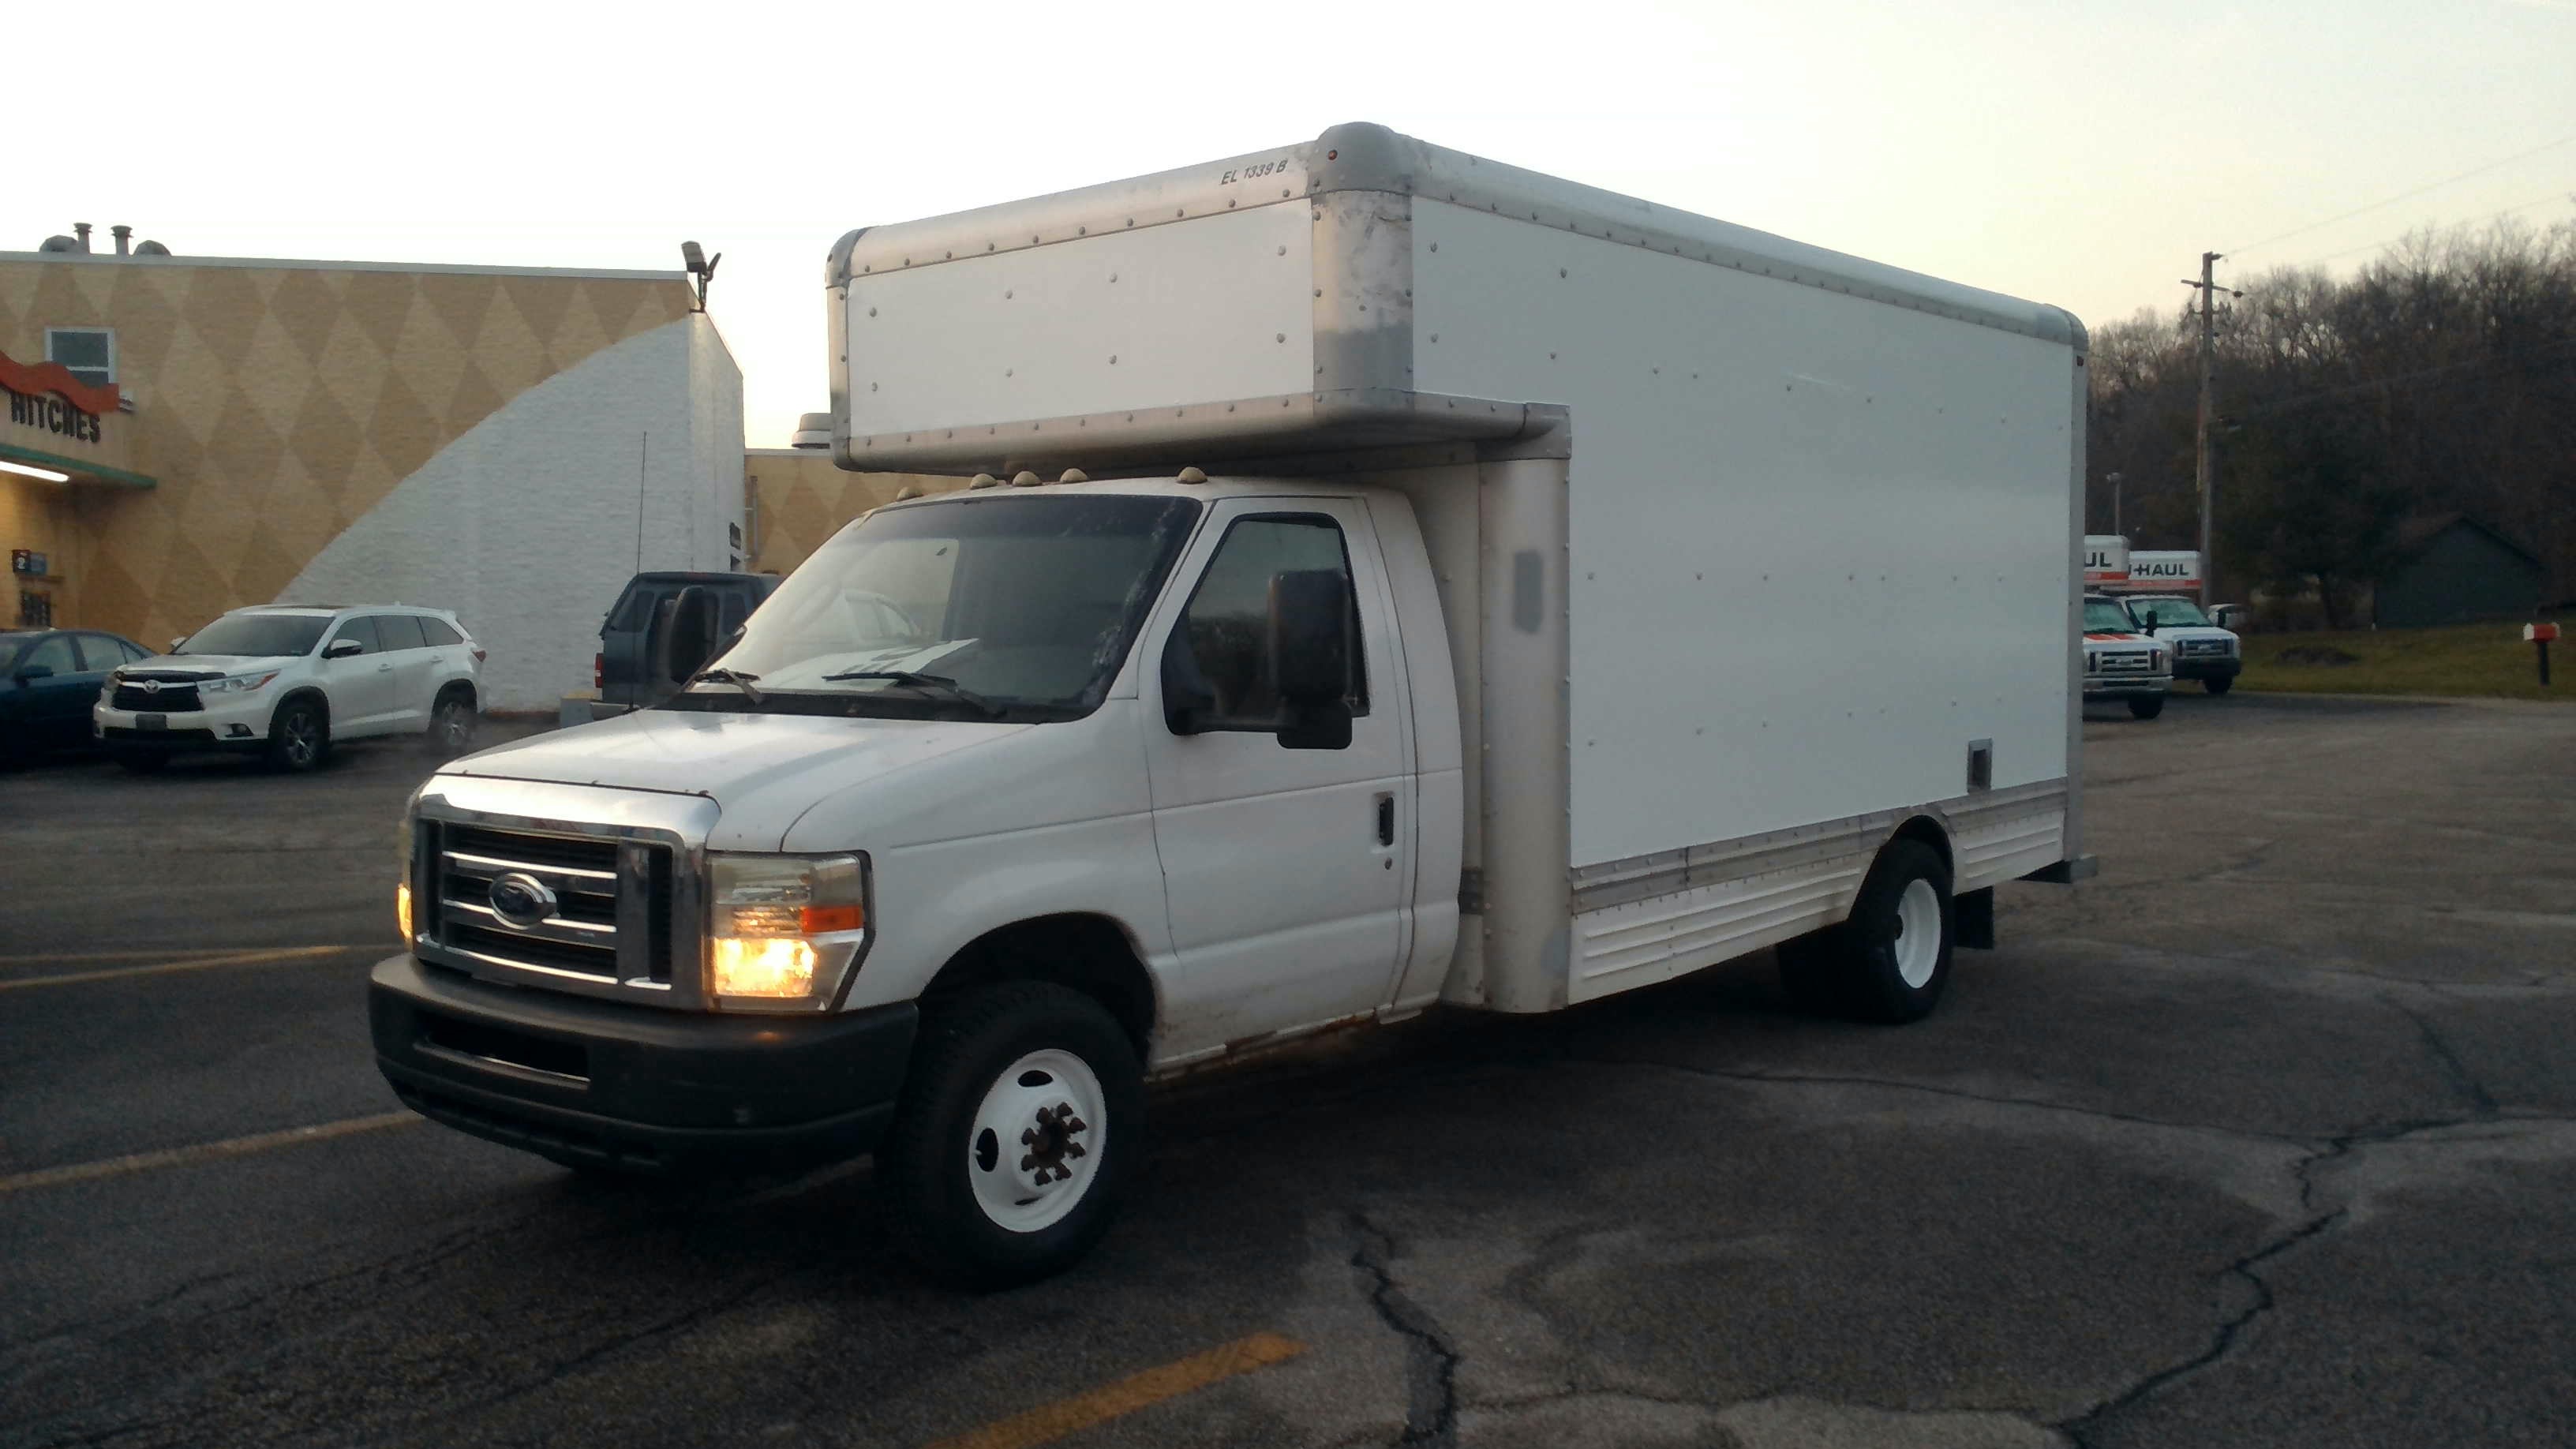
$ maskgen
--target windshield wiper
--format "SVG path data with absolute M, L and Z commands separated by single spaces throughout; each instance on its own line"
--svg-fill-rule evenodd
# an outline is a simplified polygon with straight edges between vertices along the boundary
M 731 684 L 739 688 L 753 706 L 762 704 L 762 693 L 753 686 L 759 675 L 725 668 L 714 668 L 701 671 L 691 677 L 689 684 L 705 681 Z
M 990 715 L 997 718 L 1005 712 L 1004 708 L 985 697 L 960 685 L 952 678 L 904 670 L 861 670 L 822 675 L 823 682 L 850 680 L 883 680 L 910 687 L 941 691 Z

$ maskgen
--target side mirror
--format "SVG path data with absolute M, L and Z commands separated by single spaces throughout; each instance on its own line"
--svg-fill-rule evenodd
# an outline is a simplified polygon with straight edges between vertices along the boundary
M 651 652 L 655 675 L 669 688 L 678 689 L 712 657 L 717 640 L 717 599 L 708 589 L 694 585 L 683 588 L 657 610 Z
M 35 663 L 19 670 L 13 677 L 22 685 L 53 677 L 56 671 L 50 666 Z
M 2144 630 L 2151 635 L 2155 633 L 2158 626 L 2159 614 L 2157 610 L 2149 609 L 2144 613 Z
M 1352 716 L 1346 701 L 1351 673 L 1351 599 L 1347 581 L 1339 570 L 1298 570 L 1275 573 L 1270 588 L 1267 640 L 1268 663 L 1282 703 L 1284 720 L 1277 736 L 1282 747 L 1292 749 L 1343 749 L 1350 744 Z
M 335 640 L 325 647 L 323 657 L 327 659 L 335 659 L 355 656 L 361 654 L 365 648 L 359 640 L 343 638 Z

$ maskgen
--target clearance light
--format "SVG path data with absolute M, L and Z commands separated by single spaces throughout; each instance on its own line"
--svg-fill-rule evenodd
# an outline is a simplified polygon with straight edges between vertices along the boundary
M 813 1010 L 829 1008 L 867 941 L 867 881 L 864 860 L 857 856 L 816 857 L 718 854 L 710 857 L 710 940 L 707 993 L 719 1007 L 743 1010 Z

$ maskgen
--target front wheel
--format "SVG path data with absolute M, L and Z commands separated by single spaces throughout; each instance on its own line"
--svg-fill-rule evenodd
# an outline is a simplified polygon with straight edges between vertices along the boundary
M 1107 1229 L 1126 1177 L 1142 1151 L 1143 1074 L 1135 1048 L 1107 1011 L 1089 997 L 1052 983 L 1016 982 L 974 991 L 928 1013 L 893 1128 L 878 1157 L 898 1227 L 935 1275 L 987 1289 L 1032 1281 L 1063 1270 L 1084 1255 Z
M 2206 679 L 2203 684 L 2208 695 L 2219 696 L 2227 694 L 2232 687 L 2234 681 L 2232 676 L 2219 676 Z
M 269 762 L 278 769 L 298 773 L 311 771 L 321 764 L 328 750 L 329 735 L 327 718 L 320 706 L 310 699 L 296 699 L 283 704 L 273 717 L 266 754 Z
M 2128 702 L 2129 710 L 2137 720 L 2151 720 L 2157 718 L 2165 707 L 2165 697 L 2161 695 L 2132 697 Z

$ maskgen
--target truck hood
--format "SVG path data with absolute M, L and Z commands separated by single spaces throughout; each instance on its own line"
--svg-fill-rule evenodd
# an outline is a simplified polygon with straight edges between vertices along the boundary
M 2239 644 L 2238 636 L 2232 631 L 2217 626 L 2185 626 L 2174 625 L 2160 627 L 2153 637 L 2165 642 L 2220 640 L 2232 646 Z
M 994 744 L 1035 727 L 1028 724 L 647 710 L 483 750 L 442 768 L 442 776 L 537 781 L 694 795 L 714 800 L 722 810 L 718 848 L 775 849 L 792 824 L 818 801 L 949 754 Z

